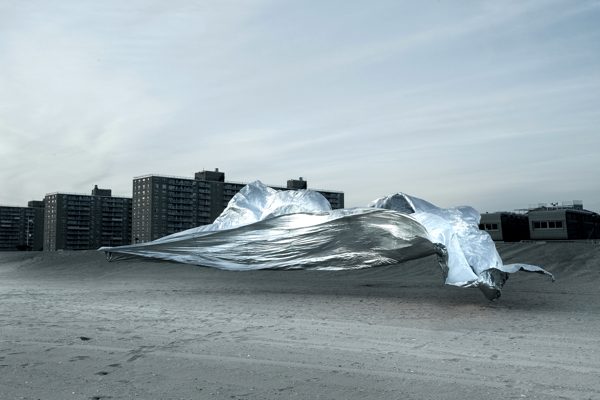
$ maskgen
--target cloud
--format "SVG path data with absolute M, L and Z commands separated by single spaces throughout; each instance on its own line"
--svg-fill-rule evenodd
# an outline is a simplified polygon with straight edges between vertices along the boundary
M 121 177 L 120 164 L 125 160 L 136 161 L 135 149 L 144 148 L 143 139 L 162 133 L 172 111 L 170 105 L 148 93 L 143 83 L 127 73 L 114 69 L 108 69 L 98 60 L 105 51 L 102 44 L 89 39 L 83 40 L 56 26 L 44 26 L 11 37 L 6 41 L 0 63 L 0 74 L 2 81 L 2 94 L 0 106 L 0 126 L 2 130 L 2 147 L 3 167 L 0 171 L 1 182 L 13 190 L 3 193 L 3 201 L 15 201 L 27 194 L 36 193 L 38 198 L 48 192 L 82 190 L 81 183 L 90 184 L 90 177 L 102 178 L 104 185 L 112 177 Z
M 345 189 L 348 206 L 363 205 L 376 197 L 400 190 L 429 199 L 443 206 L 467 200 L 488 207 L 508 198 L 521 203 L 541 195 L 552 197 L 577 190 L 600 198 L 598 190 L 588 191 L 584 182 L 600 165 L 590 155 L 598 145 L 600 67 L 597 24 L 590 23 L 598 14 L 598 2 L 527 1 L 499 5 L 495 2 L 425 5 L 386 1 L 368 7 L 358 4 L 253 2 L 75 2 L 47 3 L 3 3 L 0 15 L 0 153 L 3 161 L 0 178 L 1 202 L 22 202 L 50 191 L 87 191 L 96 183 L 129 195 L 133 176 L 151 173 L 190 176 L 199 169 L 220 167 L 230 180 L 282 184 L 291 177 L 304 176 L 312 187 Z M 553 191 L 535 187 L 535 182 L 557 188 Z M 575 135 L 582 146 L 572 145 Z M 552 167 L 561 173 L 546 174 Z

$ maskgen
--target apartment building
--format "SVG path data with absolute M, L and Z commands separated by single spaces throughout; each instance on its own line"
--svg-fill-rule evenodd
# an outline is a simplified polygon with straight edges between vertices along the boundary
M 225 173 L 216 169 L 212 171 L 202 171 L 195 173 L 194 178 L 154 175 L 147 175 L 133 178 L 132 244 L 146 242 L 171 234 L 198 226 L 212 223 L 223 211 L 232 197 L 247 184 L 225 181 Z M 333 208 L 344 208 L 344 192 L 317 190 L 328 199 Z M 307 181 L 301 178 L 297 180 L 289 180 L 286 187 L 271 186 L 277 190 L 300 189 L 307 189 Z
M 29 201 L 28 207 L 6 206 L 0 206 L 0 251 L 31 250 L 41 251 L 43 247 L 43 229 L 44 207 L 43 201 Z
M 96 249 L 103 246 L 116 246 L 130 244 L 131 228 L 132 198 L 123 197 L 113 197 L 111 189 L 101 189 L 95 186 L 90 195 L 67 193 L 53 193 L 46 195 L 45 200 L 46 209 L 44 221 L 44 250 L 50 251 L 63 250 L 75 250 Z

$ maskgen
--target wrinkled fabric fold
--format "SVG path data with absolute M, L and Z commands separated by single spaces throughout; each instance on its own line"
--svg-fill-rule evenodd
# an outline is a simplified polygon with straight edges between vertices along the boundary
M 478 229 L 479 213 L 471 207 L 443 209 L 418 198 L 399 193 L 376 200 L 367 207 L 332 210 L 327 200 L 319 193 L 309 190 L 276 191 L 257 181 L 246 186 L 232 198 L 227 207 L 214 223 L 180 232 L 146 243 L 125 246 L 101 248 L 110 260 L 132 257 L 147 257 L 236 271 L 264 269 L 285 269 L 348 270 L 398 264 L 408 260 L 436 255 L 446 284 L 462 287 L 479 287 L 488 299 L 497 299 L 509 274 L 522 270 L 552 275 L 540 267 L 523 264 L 504 265 L 489 235 Z

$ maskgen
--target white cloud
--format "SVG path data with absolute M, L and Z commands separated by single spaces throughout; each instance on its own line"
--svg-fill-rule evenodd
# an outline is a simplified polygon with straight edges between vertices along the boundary
M 599 189 L 590 192 L 584 183 L 600 166 L 590 155 L 598 145 L 600 65 L 598 48 L 599 28 L 590 22 L 598 13 L 597 2 L 531 2 L 421 5 L 414 3 L 382 2 L 375 7 L 356 4 L 254 2 L 76 2 L 42 3 L 5 3 L 0 22 L 0 152 L 0 202 L 23 202 L 54 190 L 88 191 L 94 183 L 128 194 L 133 176 L 151 173 L 191 176 L 194 171 L 220 167 L 230 180 L 247 181 L 258 179 L 277 185 L 301 174 L 313 186 L 346 190 L 347 205 L 363 205 L 375 197 L 402 190 L 447 206 L 468 200 L 489 208 L 508 196 L 520 203 L 533 197 L 577 190 L 600 198 Z M 560 172 L 548 179 L 549 159 Z M 535 183 L 556 187 L 556 192 L 535 188 Z M 574 134 L 584 146 L 571 144 Z
M 106 184 L 109 178 L 121 180 L 122 169 L 131 161 L 136 162 L 135 149 L 144 148 L 144 139 L 161 133 L 170 117 L 171 106 L 147 93 L 144 84 L 126 72 L 107 68 L 96 60 L 103 52 L 102 44 L 88 39 L 82 40 L 59 28 L 47 27 L 12 36 L 8 41 L 0 63 L 2 86 L 0 117 L 2 140 L 3 167 L 0 171 L 1 182 L 12 190 L 3 192 L 2 201 L 13 202 L 27 195 L 38 198 L 51 191 L 86 191 L 95 178 Z

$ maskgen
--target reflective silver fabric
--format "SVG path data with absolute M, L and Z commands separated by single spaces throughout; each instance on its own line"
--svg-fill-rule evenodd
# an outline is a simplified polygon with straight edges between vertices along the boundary
M 233 197 L 226 209 L 212 224 L 198 227 L 161 238 L 151 242 L 126 246 L 101 248 L 110 260 L 132 256 L 149 257 L 229 270 L 290 269 L 345 270 L 395 264 L 436 254 L 447 284 L 464 287 L 479 287 L 489 299 L 500 297 L 500 291 L 509 274 L 520 270 L 550 274 L 539 267 L 522 264 L 504 266 L 489 235 L 478 229 L 479 215 L 472 207 L 441 209 L 423 200 L 400 193 L 374 201 L 366 208 L 332 210 L 327 200 L 320 194 L 311 190 L 277 191 L 257 181 L 248 185 Z
M 429 240 L 444 246 L 448 252 L 448 273 L 446 277 L 446 284 L 464 287 L 479 287 L 487 297 L 493 299 L 499 297 L 501 288 L 508 278 L 508 274 L 520 271 L 533 272 L 547 274 L 554 280 L 552 274 L 537 266 L 525 264 L 512 264 L 504 265 L 489 234 L 479 229 L 480 214 L 473 208 L 468 206 L 446 209 L 440 208 L 424 200 L 401 193 L 374 200 L 370 205 L 371 207 L 395 210 L 411 216 L 426 228 Z

